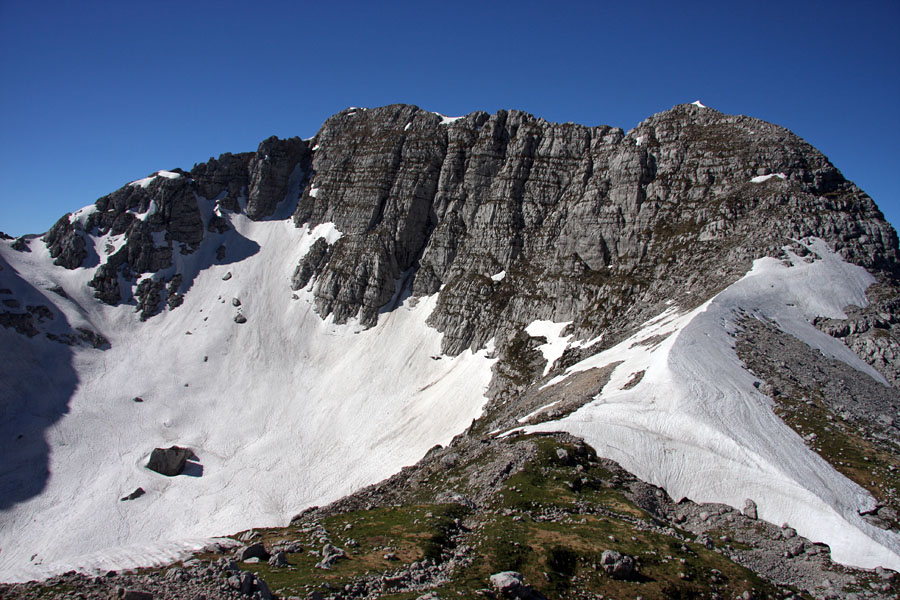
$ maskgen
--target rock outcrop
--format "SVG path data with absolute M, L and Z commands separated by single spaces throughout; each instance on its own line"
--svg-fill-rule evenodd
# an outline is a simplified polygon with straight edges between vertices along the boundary
M 191 449 L 173 446 L 165 449 L 161 448 L 155 448 L 152 452 L 147 465 L 148 469 L 155 471 L 163 475 L 171 477 L 178 475 L 184 471 L 186 461 L 194 455 Z

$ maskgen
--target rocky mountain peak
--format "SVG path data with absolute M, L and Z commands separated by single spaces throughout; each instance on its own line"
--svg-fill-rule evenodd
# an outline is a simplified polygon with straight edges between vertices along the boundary
M 33 486 L 6 485 L 8 506 L 27 500 L 57 511 L 57 497 L 41 490 L 83 484 L 56 464 L 68 464 L 72 471 L 108 450 L 90 445 L 101 438 L 122 458 L 91 483 L 92 497 L 102 498 L 106 488 L 120 486 L 104 504 L 91 505 L 115 523 L 95 550 L 130 544 L 150 530 L 158 543 L 178 501 L 180 526 L 212 536 L 215 527 L 232 527 L 241 512 L 283 521 L 286 512 L 330 501 L 419 461 L 382 486 L 347 500 L 362 526 L 367 501 L 461 505 L 472 518 L 494 520 L 494 502 L 519 508 L 508 524 L 609 514 L 596 506 L 625 477 L 612 464 L 602 466 L 581 441 L 535 442 L 543 434 L 567 430 L 658 488 L 637 484 L 626 499 L 649 513 L 659 534 L 687 543 L 673 527 L 689 519 L 690 530 L 728 538 L 715 532 L 737 518 L 737 534 L 768 548 L 761 569 L 776 581 L 797 582 L 773 558 L 797 551 L 797 536 L 829 540 L 843 559 L 861 549 L 860 565 L 897 565 L 896 382 L 900 381 L 900 251 L 896 234 L 868 195 L 846 180 L 824 155 L 781 126 L 688 103 L 651 116 L 626 133 L 617 127 L 554 123 L 517 110 L 446 117 L 410 105 L 347 109 L 330 117 L 311 140 L 266 138 L 254 152 L 228 153 L 191 167 L 153 172 L 63 217 L 43 236 L 0 243 L 0 333 L 23 348 L 0 364 L 14 384 L 0 396 L 18 477 Z M 195 448 L 203 459 L 163 482 L 147 478 L 151 448 Z M 4 547 L 0 561 L 24 572 L 44 567 L 29 559 L 31 538 Z M 543 499 L 562 490 L 573 506 L 526 506 L 506 502 L 529 487 Z M 67 511 L 74 533 L 63 543 L 47 543 L 49 556 L 66 556 L 92 510 Z M 234 473 L 254 471 L 254 486 L 267 489 L 265 505 L 231 484 Z M 713 513 L 675 500 L 682 496 L 724 504 Z M 116 520 L 124 511 L 147 510 L 133 528 Z M 14 524 L 40 527 L 30 513 L 11 511 Z M 196 519 L 188 506 L 201 497 L 212 514 Z M 229 501 L 242 503 L 228 514 L 214 509 Z M 31 402 L 51 416 L 31 419 Z M 829 527 L 816 532 L 817 517 L 827 514 Z M 710 536 L 696 543 L 710 551 L 717 544 Z M 53 481 L 49 477 L 49 448 L 55 448 Z M 775 521 L 763 536 L 755 521 Z M 830 567 L 825 559 L 813 569 L 817 577 Z M 455 540 L 466 528 L 453 520 Z

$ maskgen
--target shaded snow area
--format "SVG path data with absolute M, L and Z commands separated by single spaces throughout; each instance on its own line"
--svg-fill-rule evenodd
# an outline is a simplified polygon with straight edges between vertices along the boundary
M 776 174 L 771 174 L 756 176 L 750 179 L 752 183 L 762 183 L 776 177 L 782 180 L 786 180 L 786 174 L 782 173 L 778 173 Z
M 680 313 L 674 306 L 646 324 L 641 331 L 616 346 L 576 364 L 544 386 L 553 386 L 573 373 L 618 362 L 609 382 L 593 401 L 562 420 L 525 427 L 526 432 L 565 431 L 584 438 L 600 455 L 613 459 L 639 477 L 666 489 L 675 500 L 684 497 L 700 502 L 720 502 L 741 509 L 747 497 L 757 502 L 759 517 L 779 525 L 786 522 L 812 540 L 829 544 L 834 561 L 867 568 L 882 566 L 900 570 L 900 535 L 868 525 L 856 511 L 874 508 L 874 500 L 866 491 L 847 479 L 805 446 L 801 438 L 773 413 L 771 400 L 755 388 L 756 377 L 746 370 L 735 354 L 733 337 L 740 312 L 770 321 L 829 357 L 841 360 L 859 371 L 861 377 L 884 379 L 840 342 L 809 324 L 816 315 L 844 319 L 843 306 L 868 304 L 863 290 L 875 280 L 862 268 L 846 263 L 818 239 L 808 243 L 818 258 L 810 263 L 789 252 L 791 266 L 772 258 L 758 259 L 746 276 L 692 312 Z M 638 385 L 626 385 L 644 371 Z
M 314 313 L 311 291 L 300 290 L 293 299 L 289 279 L 301 256 L 318 236 L 334 242 L 341 233 L 329 223 L 308 232 L 287 221 L 252 222 L 239 215 L 230 216 L 239 236 L 259 249 L 243 260 L 199 270 L 181 306 L 140 323 L 132 306 L 109 307 L 95 300 L 86 284 L 94 269 L 67 270 L 53 266 L 44 244 L 34 243 L 30 254 L 0 248 L 7 269 L 29 274 L 30 281 L 16 280 L 60 311 L 55 322 L 94 328 L 110 340 L 109 350 L 64 345 L 0 328 L 0 348 L 7 349 L 0 365 L 0 380 L 13 383 L 0 390 L 4 456 L 42 468 L 16 470 L 16 463 L 0 464 L 0 581 L 22 581 L 74 569 L 124 569 L 172 560 L 202 546 L 209 538 L 253 527 L 284 525 L 305 506 L 324 504 L 414 464 L 434 444 L 446 444 L 480 415 L 493 361 L 484 351 L 439 359 L 441 335 L 424 323 L 436 304 L 436 296 L 406 302 L 381 316 L 375 328 L 333 324 Z M 175 444 L 193 448 L 199 461 L 179 476 L 168 478 L 145 468 L 151 450 Z M 175 253 L 186 271 L 217 245 L 188 256 Z M 133 500 L 119 501 L 140 486 L 147 494 Z M 10 501 L 12 488 L 33 490 Z M 71 300 L 47 290 L 60 285 Z M 18 428 L 33 432 L 14 442 Z M 234 323 L 238 310 L 248 322 Z M 13 476 L 33 478 L 29 481 L 12 481 Z

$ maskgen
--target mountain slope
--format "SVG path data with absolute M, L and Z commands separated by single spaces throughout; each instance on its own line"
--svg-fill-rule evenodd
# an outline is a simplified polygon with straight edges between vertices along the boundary
M 117 568 L 168 560 L 208 538 L 253 525 L 281 524 L 305 506 L 327 502 L 396 472 L 468 428 L 468 436 L 504 432 L 547 403 L 583 409 L 539 429 L 570 431 L 674 496 L 739 505 L 751 497 L 765 520 L 788 521 L 811 539 L 831 544 L 836 560 L 866 567 L 900 567 L 897 530 L 873 527 L 856 514 L 876 508 L 870 493 L 839 475 L 782 423 L 734 354 L 731 338 L 746 315 L 762 318 L 872 379 L 895 400 L 900 338 L 896 325 L 897 238 L 872 201 L 809 145 L 778 126 L 687 104 L 653 116 L 631 131 L 550 123 L 516 111 L 451 119 L 406 105 L 372 109 L 349 109 L 330 118 L 311 141 L 266 139 L 255 153 L 227 154 L 187 170 L 159 171 L 59 220 L 46 235 L 2 244 L 3 341 L 2 448 L 12 459 L 0 473 L 0 579 L 27 579 L 79 567 Z M 185 475 L 167 479 L 144 468 L 151 449 L 175 444 L 191 447 L 200 461 Z M 883 317 L 854 317 L 851 350 L 810 323 L 840 333 L 848 303 Z M 556 385 L 567 374 L 605 366 L 612 370 L 607 383 Z M 887 291 L 869 306 L 865 288 L 875 282 Z M 138 486 L 147 492 L 135 500 L 119 501 Z M 890 425 L 884 435 L 895 444 L 898 431 Z

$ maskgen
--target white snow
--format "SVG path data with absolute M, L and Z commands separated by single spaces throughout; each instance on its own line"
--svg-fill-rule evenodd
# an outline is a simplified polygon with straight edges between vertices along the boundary
M 311 187 L 309 191 L 309 196 L 315 198 L 317 197 L 319 190 L 319 188 L 315 187 Z
M 547 362 L 543 375 L 547 375 L 556 361 L 562 356 L 572 335 L 563 336 L 562 332 L 571 322 L 556 323 L 546 320 L 537 320 L 529 324 L 525 329 L 526 333 L 532 337 L 545 337 L 548 341 L 537 348 L 542 354 Z
M 412 124 L 412 122 L 410 122 L 404 127 L 404 131 L 406 131 L 410 129 Z
M 84 230 L 89 216 L 97 211 L 96 206 L 92 204 L 84 207 L 70 214 L 69 221 L 72 224 L 78 224 L 82 230 Z
M 44 289 L 61 284 L 72 301 L 45 292 L 72 326 L 90 326 L 109 338 L 112 347 L 104 351 L 53 343 L 40 337 L 27 339 L 0 327 L 0 346 L 18 350 L 0 362 L 0 380 L 14 384 L 0 387 L 0 408 L 6 410 L 28 400 L 36 414 L 51 413 L 56 421 L 28 442 L 49 447 L 48 478 L 39 493 L 0 512 L 0 581 L 37 579 L 74 568 L 109 570 L 164 563 L 197 548 L 211 538 L 249 527 L 284 525 L 306 505 L 321 505 L 390 475 L 420 459 L 434 444 L 446 444 L 480 415 L 494 360 L 484 351 L 432 360 L 440 351 L 441 334 L 425 325 L 438 297 L 423 298 L 381 315 L 377 325 L 367 330 L 354 323 L 338 325 L 315 314 L 310 290 L 290 291 L 290 277 L 299 259 L 319 236 L 333 242 L 342 234 L 330 222 L 308 231 L 295 228 L 290 220 L 257 222 L 228 213 L 236 229 L 222 236 L 231 253 L 258 243 L 259 249 L 243 260 L 200 270 L 190 262 L 215 253 L 216 243 L 189 256 L 173 253 L 184 269 L 197 271 L 182 306 L 140 323 L 131 306 L 110 307 L 96 301 L 87 285 L 93 269 L 69 271 L 54 266 L 44 244 L 35 244 L 32 254 L 0 248 L 0 257 L 21 273 L 31 273 Z M 144 468 L 152 448 L 176 444 L 193 447 L 202 463 L 202 473 L 166 478 Z M 67 397 L 64 415 L 41 396 L 48 363 L 73 375 L 54 387 Z M 232 297 L 240 298 L 247 324 L 235 324 Z M 135 501 L 118 501 L 139 486 L 148 493 Z
M 702 108 L 707 108 L 705 105 L 700 102 L 700 100 L 698 100 L 690 104 Z
M 646 136 L 642 135 L 635 137 L 635 144 L 639 146 L 646 140 Z
M 819 239 L 806 243 L 820 258 L 809 264 L 789 251 L 791 267 L 773 258 L 758 259 L 746 276 L 693 311 L 680 313 L 673 305 L 626 341 L 570 367 L 565 374 L 552 379 L 545 387 L 555 385 L 571 374 L 620 361 L 601 393 L 590 403 L 559 421 L 524 427 L 525 432 L 565 431 L 584 438 L 600 455 L 614 459 L 641 478 L 663 487 L 675 499 L 686 497 L 699 502 L 721 502 L 741 509 L 746 498 L 756 501 L 760 517 L 775 524 L 788 523 L 809 539 L 829 544 L 835 561 L 867 568 L 882 566 L 900 570 L 900 535 L 870 526 L 857 513 L 874 507 L 874 499 L 806 447 L 800 437 L 774 414 L 770 400 L 754 387 L 757 378 L 745 369 L 735 354 L 732 334 L 737 330 L 737 310 L 771 322 L 816 349 L 884 383 L 882 377 L 837 340 L 819 331 L 809 322 L 817 315 L 843 319 L 843 306 L 868 304 L 863 291 L 875 280 L 862 268 L 846 263 Z M 646 372 L 637 386 L 623 390 L 624 385 L 639 371 Z
M 315 144 L 311 151 L 317 151 L 320 147 L 320 145 L 319 144 Z
M 499 282 L 503 280 L 506 276 L 506 274 L 505 270 L 501 270 L 501 271 L 491 276 L 490 278 L 492 281 Z
M 158 211 L 158 207 L 155 200 L 151 200 L 146 211 L 141 213 L 136 210 L 129 210 L 128 212 L 134 215 L 138 220 L 145 221 L 149 217 L 153 215 Z
M 592 339 L 586 341 L 576 340 L 571 342 L 570 346 L 577 348 L 589 348 L 595 345 L 603 340 L 603 334 L 600 335 Z
M 156 177 L 162 177 L 170 179 L 176 179 L 181 177 L 180 173 L 161 170 L 152 175 L 129 183 L 130 186 L 139 186 L 146 189 Z
M 550 408 L 562 401 L 562 398 L 549 403 L 533 411 L 522 417 L 517 419 L 517 422 L 522 423 L 526 422 L 533 417 Z
M 782 173 L 778 173 L 776 174 L 771 174 L 756 176 L 750 179 L 752 183 L 761 183 L 767 181 L 772 178 L 777 177 L 782 180 L 786 180 L 786 174 Z
M 434 114 L 442 118 L 440 125 L 448 125 L 453 123 L 459 120 L 464 118 L 464 116 L 452 117 L 447 116 L 440 113 L 435 112 L 431 114 Z
M 134 186 L 139 186 L 143 188 L 147 188 L 150 184 L 156 177 L 156 175 L 152 175 L 147 177 L 134 181 L 127 185 Z

